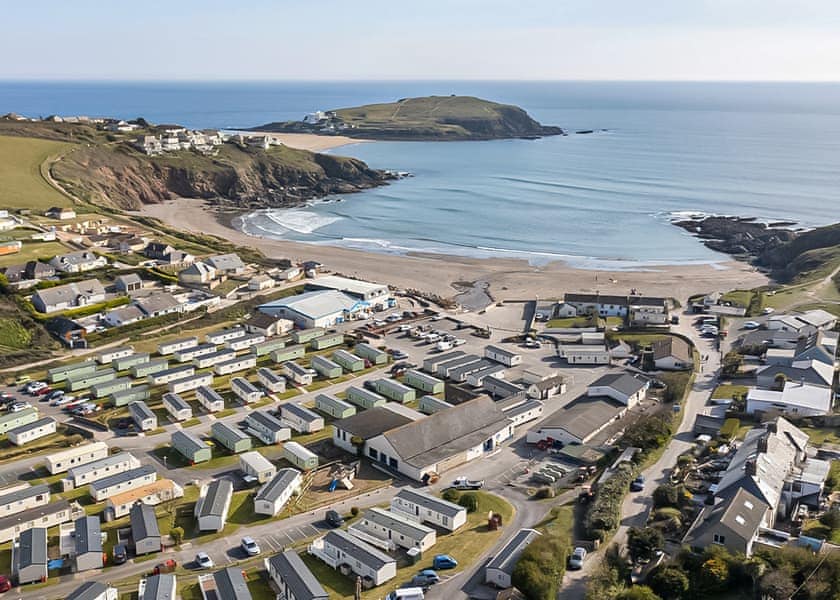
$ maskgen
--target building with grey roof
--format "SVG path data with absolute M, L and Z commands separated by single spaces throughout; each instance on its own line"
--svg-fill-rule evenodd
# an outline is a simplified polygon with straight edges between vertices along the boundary
M 365 542 L 342 530 L 338 529 L 329 532 L 321 538 L 314 540 L 307 551 L 331 567 L 336 569 L 346 564 L 355 575 L 367 579 L 375 586 L 383 584 L 396 576 L 396 560 Z
M 87 516 L 76 519 L 74 530 L 74 556 L 75 568 L 77 572 L 100 569 L 104 566 L 100 522 L 98 517 Z
M 280 512 L 295 493 L 299 492 L 302 481 L 301 471 L 291 468 L 285 468 L 277 471 L 273 478 L 262 486 L 258 491 L 254 499 L 254 513 L 275 516 Z
M 50 313 L 103 302 L 106 296 L 104 286 L 96 279 L 81 281 L 39 290 L 33 294 L 31 301 L 36 310 L 43 313 Z
M 299 405 L 292 403 L 284 403 L 279 408 L 279 413 L 281 420 L 294 430 L 301 433 L 313 433 L 324 429 L 324 421 L 323 417 L 312 411 Z
M 621 371 L 613 371 L 600 377 L 588 386 L 587 395 L 592 397 L 603 396 L 608 397 L 624 405 L 631 407 L 641 402 L 650 383 L 648 379 Z
M 436 543 L 436 531 L 399 511 L 395 512 L 377 507 L 371 507 L 364 512 L 361 518 L 351 525 L 348 531 L 357 537 L 387 551 L 394 551 L 397 547 L 405 549 L 417 548 L 424 553 Z
M 3 516 L 16 513 L 20 511 L 48 504 L 51 498 L 49 485 L 45 484 L 33 485 L 28 485 L 24 483 L 11 491 L 4 493 L 0 497 L 0 516 Z
M 705 506 L 685 535 L 683 542 L 693 548 L 705 549 L 713 545 L 723 546 L 734 554 L 740 554 L 748 557 L 752 555 L 753 547 L 761 528 L 770 526 L 772 522 L 772 508 L 744 488 L 739 488 L 731 498 L 720 499 L 711 506 Z
M 103 501 L 114 495 L 135 489 L 142 486 L 153 482 L 157 480 L 157 474 L 153 465 L 146 464 L 130 470 L 97 480 L 90 484 L 90 495 L 97 502 Z
M 67 596 L 65 600 L 112 600 L 117 597 L 118 593 L 116 589 L 102 583 L 94 581 L 89 581 L 82 584 Z
M 245 421 L 248 432 L 256 437 L 265 444 L 270 445 L 276 444 L 290 439 L 291 435 L 291 428 L 284 424 L 282 421 L 266 411 L 261 411 L 257 410 L 251 412 L 245 417 Z
M 51 417 L 44 417 L 35 421 L 7 430 L 7 439 L 13 444 L 19 446 L 55 433 L 57 430 L 57 421 Z
M 119 453 L 107 456 L 101 459 L 88 463 L 73 467 L 68 470 L 67 478 L 71 481 L 74 489 L 101 479 L 136 468 L 140 466 L 140 461 L 129 452 L 119 452 Z
M 333 444 L 342 449 L 353 454 L 357 454 L 358 448 L 351 443 L 354 438 L 366 444 L 367 440 L 374 438 L 390 430 L 412 422 L 407 416 L 399 414 L 382 406 L 378 406 L 361 412 L 350 417 L 333 422 L 333 434 L 332 438 Z
M 592 439 L 612 423 L 618 420 L 626 414 L 628 407 L 609 398 L 598 396 L 582 396 L 573 401 L 565 407 L 555 412 L 532 429 L 527 432 L 527 443 L 536 443 L 549 438 L 560 441 L 566 444 L 584 444 Z
M 29 583 L 46 581 L 48 574 L 47 566 L 48 560 L 48 552 L 47 529 L 42 527 L 36 527 L 21 532 L 17 542 L 12 548 L 12 569 L 19 585 Z
M 175 574 L 160 573 L 162 574 L 152 575 L 147 577 L 141 581 L 138 593 L 138 600 L 175 600 L 179 597 L 177 594 L 177 582 Z
M 160 551 L 162 547 L 161 533 L 160 532 L 154 507 L 143 503 L 137 503 L 131 508 L 129 513 L 132 541 L 136 555 L 143 555 Z
M 513 585 L 511 579 L 515 567 L 525 549 L 541 534 L 535 530 L 526 528 L 519 531 L 515 535 L 487 564 L 485 571 L 485 583 L 504 589 L 509 588 Z
M 455 531 L 466 523 L 467 515 L 466 508 L 459 505 L 415 489 L 404 487 L 392 498 L 390 508 L 393 512 L 406 515 L 420 522 L 431 524 L 449 531 Z
M 293 550 L 287 550 L 264 560 L 264 564 L 269 576 L 277 587 L 281 596 L 289 599 L 300 600 L 329 600 L 329 595 L 324 589 L 297 553 Z
M 217 479 L 202 487 L 195 509 L 195 514 L 200 531 L 220 531 L 224 528 L 233 493 L 233 485 L 229 480 Z
M 133 401 L 128 404 L 128 412 L 140 431 L 149 431 L 157 428 L 158 424 L 157 416 L 144 401 Z

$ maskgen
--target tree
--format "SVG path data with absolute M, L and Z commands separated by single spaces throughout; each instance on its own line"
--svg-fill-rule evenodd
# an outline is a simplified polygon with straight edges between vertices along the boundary
M 777 373 L 774 378 L 774 388 L 777 390 L 783 390 L 787 379 L 786 375 L 783 373 Z
M 687 575 L 679 566 L 668 566 L 657 570 L 650 576 L 650 587 L 664 600 L 678 600 L 684 596 L 689 589 L 690 583 Z
M 653 502 L 655 508 L 670 507 L 678 507 L 681 493 L 679 487 L 668 482 L 657 487 L 653 493 Z
M 661 548 L 664 544 L 664 539 L 662 533 L 657 529 L 649 527 L 643 529 L 634 527 L 629 529 L 627 541 L 628 551 L 633 562 L 648 561 L 652 558 L 655 550 Z
M 458 504 L 463 507 L 466 508 L 468 513 L 474 513 L 478 508 L 478 504 L 479 504 L 477 495 L 474 493 L 464 493 L 458 501 Z
M 736 374 L 743 365 L 743 356 L 739 353 L 735 351 L 729 351 L 724 357 L 722 367 L 722 372 L 724 375 L 731 376 Z
M 650 587 L 642 585 L 636 585 L 622 591 L 615 596 L 615 600 L 660 600 L 660 598 Z
M 766 572 L 759 580 L 759 589 L 763 598 L 767 600 L 786 600 L 792 597 L 797 587 L 793 581 L 790 574 L 787 570 L 779 569 L 773 569 Z
M 442 497 L 443 499 L 449 502 L 453 502 L 457 503 L 460 497 L 460 493 L 456 489 L 452 488 L 448 488 L 443 492 Z
M 833 531 L 840 528 L 840 509 L 833 508 L 820 515 L 819 519 L 820 523 L 824 525 Z
M 703 562 L 696 576 L 697 591 L 703 593 L 715 593 L 721 591 L 726 587 L 729 577 L 729 569 L 727 563 L 723 558 L 715 556 Z
M 175 526 L 170 531 L 170 537 L 175 545 L 180 545 L 184 537 L 184 529 L 179 526 Z

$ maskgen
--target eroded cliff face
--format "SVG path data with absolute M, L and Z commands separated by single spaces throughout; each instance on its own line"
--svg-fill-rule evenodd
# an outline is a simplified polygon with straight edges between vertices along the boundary
M 283 147 L 273 148 L 267 151 L 224 144 L 218 156 L 212 157 L 185 151 L 151 158 L 121 144 L 80 147 L 52 166 L 53 176 L 71 192 L 93 203 L 126 210 L 137 209 L 146 203 L 156 203 L 178 197 L 214 199 L 233 206 L 245 208 L 293 206 L 311 199 L 335 193 L 350 193 L 385 184 L 390 177 L 388 173 L 373 169 L 358 159 L 319 154 Z

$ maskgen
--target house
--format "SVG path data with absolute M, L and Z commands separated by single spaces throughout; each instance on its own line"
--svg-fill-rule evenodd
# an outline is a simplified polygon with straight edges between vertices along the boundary
M 227 567 L 216 572 L 210 575 L 204 575 L 199 577 L 199 586 L 201 590 L 203 600 L 252 600 L 252 596 L 249 590 L 243 574 L 243 570 L 239 567 Z
M 109 263 L 106 258 L 89 251 L 79 251 L 56 256 L 50 260 L 50 265 L 58 271 L 65 273 L 78 273 L 98 269 L 105 266 Z
M 128 471 L 136 468 L 140 466 L 140 461 L 129 452 L 121 452 L 116 454 L 110 455 L 95 461 L 70 468 L 68 472 L 66 480 L 71 484 L 73 488 L 78 488 L 109 476 Z
M 202 486 L 199 498 L 195 507 L 195 513 L 199 531 L 220 531 L 224 528 L 233 493 L 233 485 L 229 480 L 221 479 L 216 479 L 211 482 Z
M 259 401 L 263 397 L 263 392 L 246 379 L 241 377 L 235 377 L 230 380 L 231 391 L 241 400 L 245 403 L 248 404 Z
M 807 323 L 799 319 L 794 315 L 786 315 L 782 314 L 772 316 L 766 321 L 765 326 L 771 330 L 778 330 L 800 334 L 804 334 L 813 331 L 813 327 Z
M 68 220 L 76 218 L 76 212 L 72 208 L 58 207 L 52 207 L 45 212 L 45 216 L 48 218 L 58 220 Z
M 650 381 L 624 372 L 615 371 L 605 374 L 590 384 L 587 389 L 587 396 L 606 396 L 628 407 L 636 406 L 644 399 L 646 391 L 649 387 Z
M 304 386 L 311 385 L 313 381 L 313 373 L 310 369 L 303 367 L 292 361 L 284 362 L 282 366 L 284 375 L 287 379 L 300 386 Z
M 128 412 L 140 431 L 148 431 L 158 428 L 158 422 L 157 417 L 144 401 L 133 401 L 128 404 Z
M 350 453 L 355 455 L 361 452 L 366 455 L 366 445 L 367 441 L 381 435 L 386 432 L 412 422 L 410 418 L 392 411 L 380 405 L 368 407 L 364 411 L 357 414 L 337 421 L 333 423 L 332 441 L 334 445 Z
M 7 430 L 7 438 L 9 442 L 17 446 L 22 446 L 30 442 L 52 434 L 56 433 L 57 429 L 57 422 L 52 417 L 44 417 L 30 423 Z
M 115 520 L 128 515 L 132 507 L 138 503 L 153 506 L 179 498 L 184 496 L 184 489 L 169 479 L 158 479 L 158 480 L 128 491 L 109 497 L 106 501 L 106 510 Z
M 254 498 L 254 513 L 275 516 L 282 510 L 293 495 L 300 492 L 302 481 L 301 472 L 296 469 L 286 468 L 278 470 L 274 477 L 260 488 Z
M 25 278 L 30 280 L 35 279 L 41 280 L 53 277 L 56 273 L 55 266 L 35 260 L 33 261 L 29 261 L 25 264 L 24 273 Z
M 250 317 L 244 324 L 245 328 L 248 333 L 258 333 L 267 337 L 271 337 L 284 334 L 290 331 L 294 328 L 294 322 L 287 319 L 277 318 L 261 312 L 258 312 Z
M 548 439 L 558 440 L 565 444 L 583 444 L 588 442 L 612 423 L 620 419 L 626 414 L 628 407 L 608 397 L 600 396 L 582 396 L 547 418 L 527 432 L 527 442 L 532 444 Z
M 90 485 L 90 496 L 96 502 L 101 502 L 116 494 L 132 490 L 153 482 L 157 480 L 157 473 L 152 465 L 147 464 L 133 469 L 94 481 Z
M 778 386 L 777 378 L 782 375 L 786 381 L 798 382 L 816 386 L 831 387 L 834 379 L 834 367 L 818 360 L 813 359 L 794 362 L 790 365 L 767 365 L 756 370 L 756 382 L 758 387 L 769 388 L 774 388 Z
M 511 587 L 513 571 L 523 552 L 540 534 L 537 530 L 524 528 L 518 531 L 490 560 L 485 568 L 485 583 L 499 588 L 506 589 Z
M 329 327 L 355 318 L 361 313 L 366 313 L 370 304 L 338 291 L 330 290 L 322 290 L 309 292 L 276 300 L 259 306 L 257 310 L 271 316 L 284 318 L 293 321 L 299 328 Z
M 162 316 L 168 314 L 178 312 L 183 312 L 183 304 L 171 294 L 167 293 L 156 293 L 147 297 L 136 300 L 135 305 L 149 318 Z
M 196 399 L 206 411 L 211 413 L 223 410 L 225 405 L 223 397 L 210 387 L 202 385 L 196 388 Z
M 293 266 L 282 270 L 272 271 L 271 274 L 275 279 L 282 281 L 291 281 L 296 279 L 300 277 L 301 273 L 301 268 Z
M 252 446 L 252 438 L 239 429 L 220 421 L 214 421 L 211 426 L 211 435 L 221 445 L 231 452 L 235 453 L 239 453 L 251 450 Z
M 459 505 L 442 499 L 427 493 L 410 488 L 404 486 L 391 500 L 390 508 L 394 513 L 407 515 L 419 522 L 426 523 L 439 527 L 451 532 L 455 531 L 465 524 L 467 519 L 467 509 Z
M 665 298 L 657 297 L 628 296 L 628 312 L 630 327 L 661 326 L 668 325 L 670 320 L 668 312 L 668 303 Z
M 371 460 L 418 481 L 426 481 L 449 469 L 493 451 L 513 434 L 513 425 L 489 396 L 481 396 L 449 409 L 393 429 L 367 441 L 366 446 L 367 455 Z
M 482 389 L 493 398 L 502 399 L 525 391 L 520 385 L 509 382 L 497 376 L 489 375 L 482 378 Z
M 89 444 L 84 444 L 48 455 L 45 458 L 46 468 L 51 475 L 62 473 L 67 471 L 72 467 L 96 461 L 109 456 L 109 447 L 103 442 L 94 442 Z
M 257 292 L 273 288 L 276 284 L 276 281 L 271 277 L 267 275 L 258 275 L 251 278 L 248 282 L 248 289 L 252 292 Z
M 831 412 L 832 406 L 832 392 L 830 388 L 799 382 L 787 381 L 781 391 L 755 388 L 750 388 L 746 397 L 746 410 L 747 414 L 762 413 L 775 413 L 800 417 L 825 415 Z
M 270 461 L 257 451 L 249 451 L 240 455 L 239 463 L 241 471 L 247 476 L 253 477 L 261 484 L 271 480 L 277 472 L 277 469 Z
M 773 509 L 766 503 L 752 494 L 744 488 L 740 488 L 730 497 L 716 501 L 713 505 L 704 507 L 691 526 L 684 537 L 683 542 L 693 548 L 705 549 L 715 545 L 722 546 L 734 554 L 738 554 L 748 557 L 752 555 L 753 545 L 759 536 L 760 530 L 771 526 Z
M 136 556 L 162 551 L 162 540 L 154 508 L 152 506 L 142 503 L 137 503 L 130 510 L 129 514 L 132 542 Z
M 396 560 L 341 529 L 330 531 L 324 536 L 313 541 L 307 551 L 334 569 L 348 570 L 374 586 L 380 585 L 396 577 Z
M 307 289 L 322 290 L 335 290 L 367 303 L 375 308 L 385 308 L 390 306 L 392 300 L 390 292 L 386 285 L 374 283 L 332 275 L 314 279 L 307 282 Z
M 48 560 L 48 552 L 47 529 L 42 527 L 35 527 L 21 532 L 17 542 L 12 545 L 12 565 L 13 574 L 19 586 L 29 583 L 45 582 L 48 576 L 47 564 Z
M 297 442 L 289 441 L 284 444 L 282 454 L 283 458 L 300 469 L 308 471 L 317 468 L 318 464 L 318 456 Z
M 169 573 L 160 573 L 162 574 L 151 575 L 141 579 L 138 585 L 138 600 L 175 600 L 177 597 L 177 586 L 176 575 Z
M 162 397 L 162 404 L 169 414 L 177 421 L 185 421 L 192 418 L 193 414 L 192 408 L 180 395 L 173 393 L 165 393 Z
M 319 411 L 335 419 L 341 419 L 349 417 L 356 413 L 356 408 L 351 404 L 331 395 L 323 394 L 318 394 L 315 398 L 315 408 Z
M 104 301 L 106 296 L 104 288 L 98 280 L 90 279 L 36 291 L 33 295 L 31 301 L 36 310 L 43 313 L 48 313 L 100 303 Z
M 198 261 L 193 263 L 178 273 L 178 278 L 181 283 L 185 285 L 202 285 L 207 284 L 216 279 L 217 275 L 216 269 L 206 263 Z
M 816 360 L 821 362 L 834 368 L 837 364 L 837 336 L 828 336 L 825 332 L 817 331 L 808 334 L 800 339 L 795 347 L 793 361 Z
M 132 292 L 142 290 L 143 286 L 143 282 L 139 275 L 135 273 L 129 273 L 131 274 L 121 275 L 115 278 L 115 287 L 118 292 L 129 294 Z
M 246 415 L 245 422 L 248 432 L 265 444 L 270 445 L 279 443 L 290 439 L 291 435 L 291 429 L 280 420 L 266 411 L 252 411 Z
M 280 597 L 290 600 L 329 600 L 329 595 L 324 589 L 297 553 L 296 551 L 290 549 L 272 556 L 264 561 L 265 569 L 279 591 Z
M 66 600 L 117 600 L 119 593 L 117 589 L 96 581 L 89 581 L 82 584 L 66 597 Z
M 175 252 L 175 248 L 167 244 L 159 242 L 150 242 L 143 251 L 143 253 L 147 258 L 155 260 L 165 260 L 171 253 Z
M 87 516 L 75 520 L 73 537 L 74 547 L 74 564 L 76 572 L 100 569 L 104 567 L 104 558 L 99 517 Z
M 257 370 L 257 378 L 262 386 L 272 393 L 283 393 L 286 389 L 286 379 L 267 367 L 262 367 Z
M 397 548 L 410 549 L 415 548 L 423 552 L 429 550 L 436 542 L 436 535 L 435 530 L 398 512 L 394 512 L 377 507 L 373 507 L 366 510 L 360 519 L 351 525 L 348 532 L 372 545 L 391 552 Z
M 500 363 L 508 367 L 519 365 L 522 361 L 522 355 L 516 352 L 511 351 L 496 345 L 487 345 L 484 350 L 484 357 Z
M 526 389 L 526 393 L 529 398 L 540 400 L 545 400 L 559 394 L 565 393 L 566 389 L 566 377 L 559 375 L 555 375 L 530 383 Z
M 571 294 L 567 293 L 564 297 L 564 302 L 574 307 L 579 315 L 583 314 L 596 315 L 603 317 L 615 316 L 622 317 L 627 316 L 629 303 L 627 296 L 602 295 L 598 293 L 594 294 Z
M 690 343 L 680 337 L 674 336 L 667 336 L 660 339 L 654 340 L 651 345 L 654 364 L 657 369 L 668 370 L 690 370 L 694 367 L 693 349 Z
M 85 328 L 77 322 L 64 317 L 55 317 L 46 322 L 46 327 L 47 331 L 58 339 L 70 349 L 83 348 L 87 348 L 87 343 L 86 338 L 87 332 Z
M 211 267 L 218 273 L 233 274 L 241 274 L 245 269 L 245 265 L 238 255 L 234 253 L 218 255 L 207 257 L 204 262 Z
M 177 430 L 172 433 L 170 441 L 172 447 L 174 448 L 192 464 L 196 464 L 211 460 L 212 456 L 211 448 L 199 438 L 193 434 L 182 430 Z

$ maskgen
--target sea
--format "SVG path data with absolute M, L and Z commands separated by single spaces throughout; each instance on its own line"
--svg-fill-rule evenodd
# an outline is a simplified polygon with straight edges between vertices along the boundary
M 29 82 L 0 82 L 0 113 L 13 112 L 30 116 L 87 114 L 146 119 L 198 128 L 237 129 L 279 120 L 301 119 L 308 112 L 423 95 L 471 95 L 521 106 L 541 123 L 562 126 L 569 134 L 541 139 L 468 142 L 385 142 L 350 144 L 331 152 L 357 157 L 377 168 L 406 172 L 412 175 L 377 189 L 327 198 L 293 209 L 257 211 L 240 217 L 236 224 L 252 235 L 400 254 L 417 252 L 481 257 L 523 258 L 536 265 L 560 259 L 575 267 L 616 269 L 678 264 L 718 264 L 727 260 L 672 223 L 674 219 L 703 214 L 734 215 L 769 221 L 792 221 L 806 229 L 840 220 L 840 83 L 542 82 L 412 81 L 388 82 Z

